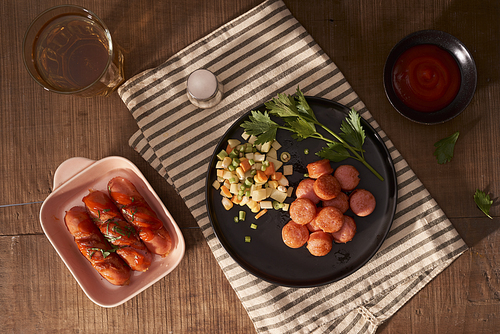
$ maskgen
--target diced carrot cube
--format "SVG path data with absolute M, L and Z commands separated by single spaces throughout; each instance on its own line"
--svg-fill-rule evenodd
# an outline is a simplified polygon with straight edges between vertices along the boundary
M 242 200 L 237 198 L 239 197 L 236 195 L 234 195 L 231 200 L 234 204 L 240 204 Z
M 248 159 L 244 159 L 246 160 L 240 160 L 240 166 L 244 172 L 246 172 L 251 169 L 251 166 Z
M 275 171 L 274 163 L 270 161 L 269 164 L 269 165 L 265 170 L 265 174 L 268 176 L 274 175 Z
M 234 149 L 228 144 L 226 150 L 226 151 L 229 155 L 232 151 Z
M 232 198 L 233 195 L 231 194 L 229 189 L 225 186 L 227 185 L 223 185 L 222 187 L 221 185 L 221 194 L 226 197 L 228 198 Z
M 268 177 L 263 171 L 259 170 L 255 173 L 254 180 L 258 183 L 263 183 L 267 182 L 268 178 Z

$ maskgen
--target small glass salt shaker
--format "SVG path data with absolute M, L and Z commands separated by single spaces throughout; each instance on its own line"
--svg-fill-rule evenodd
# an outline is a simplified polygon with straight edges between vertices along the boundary
M 223 86 L 212 72 L 206 69 L 198 69 L 190 74 L 187 80 L 187 96 L 191 103 L 200 108 L 206 109 L 207 108 L 211 108 L 218 104 L 221 100 L 223 95 Z

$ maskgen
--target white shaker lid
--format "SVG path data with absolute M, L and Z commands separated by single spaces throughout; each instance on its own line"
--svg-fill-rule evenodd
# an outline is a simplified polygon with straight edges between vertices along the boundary
M 211 71 L 204 69 L 198 69 L 190 74 L 187 81 L 187 89 L 189 93 L 194 98 L 198 100 L 206 100 L 212 97 L 216 92 L 218 88 L 218 82 L 216 77 Z

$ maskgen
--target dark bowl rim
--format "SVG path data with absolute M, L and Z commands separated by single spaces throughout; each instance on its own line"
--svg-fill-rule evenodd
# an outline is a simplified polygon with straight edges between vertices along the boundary
M 463 112 L 470 103 L 474 95 L 477 84 L 477 70 L 476 65 L 471 53 L 463 43 L 458 38 L 444 31 L 429 29 L 414 32 L 406 36 L 402 39 L 391 49 L 385 63 L 383 73 L 383 81 L 385 93 L 389 101 L 396 111 L 406 118 L 415 122 L 428 125 L 444 123 L 454 118 Z M 402 53 L 414 46 L 428 44 L 439 46 L 450 53 L 456 61 L 459 67 L 461 75 L 461 84 L 456 97 L 449 105 L 438 111 L 429 113 L 417 111 L 405 105 L 397 96 L 394 90 L 392 82 L 392 70 L 395 63 Z

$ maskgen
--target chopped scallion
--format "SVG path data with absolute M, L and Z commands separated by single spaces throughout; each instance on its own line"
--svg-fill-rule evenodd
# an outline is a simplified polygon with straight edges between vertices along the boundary
M 252 223 L 250 226 L 250 228 L 255 229 L 257 229 L 257 225 Z
M 249 236 L 245 236 L 245 242 L 247 243 L 251 242 L 251 237 Z
M 246 216 L 246 212 L 244 211 L 239 211 L 239 217 L 238 217 L 240 221 L 245 221 Z

